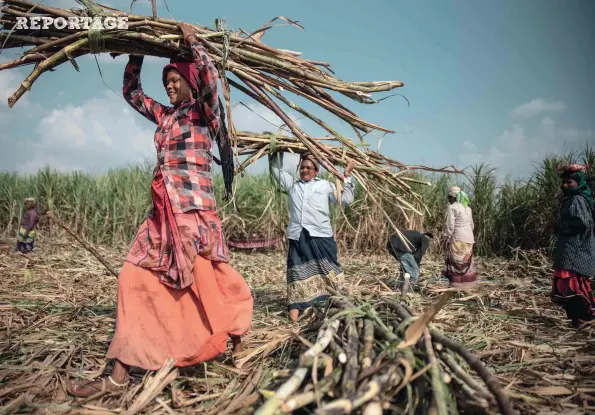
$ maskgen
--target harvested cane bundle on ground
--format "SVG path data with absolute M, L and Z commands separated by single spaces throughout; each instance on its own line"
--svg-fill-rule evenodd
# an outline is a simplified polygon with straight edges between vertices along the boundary
M 352 174 L 365 189 L 372 187 L 382 189 L 381 195 L 400 207 L 402 211 L 418 211 L 401 196 L 412 192 L 404 173 L 412 169 L 427 169 L 421 166 L 408 167 L 369 150 L 365 145 L 361 148 L 318 117 L 298 106 L 288 98 L 288 93 L 306 99 L 350 125 L 363 144 L 362 135 L 373 131 L 389 133 L 393 131 L 364 120 L 334 99 L 331 93 L 335 92 L 361 103 L 378 103 L 371 94 L 389 91 L 404 85 L 401 81 L 346 82 L 336 78 L 328 63 L 304 59 L 296 52 L 272 48 L 259 40 L 263 33 L 272 27 L 270 23 L 251 34 L 226 30 L 224 22 L 217 19 L 215 29 L 194 25 L 198 37 L 219 69 L 227 116 L 228 131 L 235 148 L 242 147 L 244 155 L 254 150 L 250 160 L 254 161 L 268 152 L 273 152 L 269 142 L 254 144 L 254 138 L 240 142 L 233 123 L 231 111 L 230 85 L 265 106 L 280 118 L 295 138 L 293 146 L 287 146 L 284 141 L 277 141 L 277 149 L 294 147 L 311 152 L 324 168 L 342 181 L 343 175 L 335 166 L 346 166 L 350 159 L 356 163 Z M 20 58 L 0 66 L 0 70 L 34 64 L 35 68 L 7 101 L 11 108 L 44 72 L 52 70 L 62 63 L 71 62 L 77 69 L 76 58 L 87 54 L 102 53 L 117 53 L 146 55 L 168 58 L 191 58 L 191 51 L 184 45 L 177 21 L 157 17 L 155 6 L 151 17 L 128 14 L 89 0 L 78 0 L 83 7 L 68 10 L 50 7 L 27 0 L 3 0 L 2 17 L 3 29 L 0 34 L 3 50 L 27 47 Z M 43 17 L 75 19 L 82 17 L 127 17 L 128 29 L 80 30 L 67 28 L 47 30 L 17 28 L 17 18 Z M 325 129 L 339 146 L 332 147 L 308 135 L 284 111 L 281 106 L 291 108 Z M 284 17 L 279 17 L 285 21 L 300 28 L 298 24 Z
M 486 413 L 498 408 L 501 413 L 506 415 L 515 413 L 499 382 L 475 356 L 462 346 L 427 326 L 433 317 L 455 292 L 448 291 L 421 316 L 414 320 L 403 304 L 387 298 L 368 300 L 372 303 L 335 294 L 327 310 L 319 311 L 318 336 L 310 342 L 302 340 L 309 348 L 301 355 L 296 371 L 255 411 L 256 415 L 292 412 L 302 408 L 320 415 L 357 413 L 380 414 L 386 409 L 391 413 L 434 413 L 441 415 L 460 412 Z M 475 372 L 481 381 L 473 377 L 461 366 L 468 366 Z

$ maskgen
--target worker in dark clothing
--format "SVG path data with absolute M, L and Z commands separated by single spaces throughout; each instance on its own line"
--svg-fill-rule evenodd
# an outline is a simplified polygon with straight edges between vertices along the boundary
M 398 234 L 391 236 L 387 245 L 387 249 L 392 256 L 401 264 L 401 272 L 398 284 L 401 287 L 406 279 L 410 286 L 414 287 L 418 280 L 420 273 L 419 267 L 421 263 L 423 256 L 429 247 L 433 235 L 428 232 L 423 233 L 411 230 L 406 230 L 401 232 L 403 236 L 409 243 L 407 243 L 400 238 Z

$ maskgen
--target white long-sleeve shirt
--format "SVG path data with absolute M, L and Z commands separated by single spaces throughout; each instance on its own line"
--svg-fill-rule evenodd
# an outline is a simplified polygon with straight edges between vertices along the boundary
M 337 204 L 336 191 L 336 186 L 328 181 L 317 177 L 307 182 L 300 179 L 296 179 L 290 174 L 282 169 L 282 158 L 278 161 L 271 157 L 270 166 L 273 176 L 280 185 L 289 195 L 289 201 L 290 219 L 287 231 L 288 239 L 298 240 L 303 228 L 307 229 L 312 237 L 333 237 L 334 233 L 331 226 L 329 214 L 329 203 Z M 347 176 L 341 198 L 342 206 L 350 205 L 354 200 L 354 185 L 351 178 Z
M 474 226 L 471 207 L 465 208 L 460 202 L 456 202 L 449 205 L 447 213 L 447 221 L 444 237 L 447 241 L 456 240 L 468 243 L 475 243 L 473 231 L 474 231 Z

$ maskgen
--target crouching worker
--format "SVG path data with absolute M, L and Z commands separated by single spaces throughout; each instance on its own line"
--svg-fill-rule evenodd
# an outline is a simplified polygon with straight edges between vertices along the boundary
M 398 288 L 414 288 L 419 278 L 420 272 L 419 266 L 425 253 L 429 247 L 433 236 L 430 232 L 423 233 L 411 230 L 406 230 L 401 232 L 403 236 L 409 243 L 407 243 L 400 238 L 398 234 L 391 236 L 387 245 L 387 249 L 392 256 L 400 263 L 401 271 L 398 281 Z M 405 280 L 408 280 L 408 287 L 404 287 Z

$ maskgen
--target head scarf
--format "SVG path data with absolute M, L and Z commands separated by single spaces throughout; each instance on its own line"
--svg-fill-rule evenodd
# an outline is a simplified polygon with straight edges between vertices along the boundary
M 317 172 L 319 171 L 319 163 L 316 159 L 311 153 L 307 152 L 307 153 L 302 154 L 301 158 L 301 162 L 308 160 L 312 162 Z
M 564 189 L 563 192 L 565 197 L 571 197 L 577 195 L 584 197 L 588 202 L 590 206 L 594 206 L 594 202 L 593 195 L 586 176 L 584 172 L 589 166 L 574 164 L 563 166 L 557 170 L 562 172 L 561 177 L 563 179 L 573 179 L 577 184 L 576 188 Z
M 449 191 L 448 195 L 451 197 L 456 197 L 457 194 L 462 191 L 461 190 L 460 187 L 456 186 L 452 186 Z
M 454 197 L 456 201 L 460 203 L 466 208 L 468 207 L 470 201 L 468 195 L 457 186 L 452 186 L 449 192 L 449 196 Z
M 32 197 L 28 197 L 24 199 L 24 203 L 32 203 L 34 206 L 36 203 L 36 202 L 34 198 Z
M 162 79 L 164 87 L 167 85 L 167 74 L 169 70 L 173 69 L 177 71 L 186 81 L 194 92 L 198 91 L 198 70 L 195 62 L 191 61 L 178 60 L 178 61 L 172 59 L 169 64 L 164 67 L 162 74 Z

